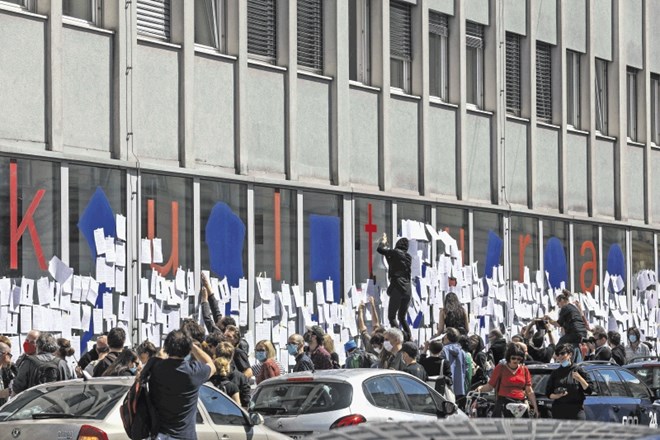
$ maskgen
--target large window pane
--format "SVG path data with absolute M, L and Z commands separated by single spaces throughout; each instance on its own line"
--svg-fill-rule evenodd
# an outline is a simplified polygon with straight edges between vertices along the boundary
M 397 220 L 396 227 L 399 234 L 401 234 L 401 220 L 412 220 L 419 221 L 425 224 L 430 224 L 430 206 L 426 205 L 404 202 L 397 202 Z
M 604 269 L 608 271 L 610 275 L 620 275 L 626 282 L 626 232 L 624 229 L 611 227 L 602 227 L 602 238 L 603 242 L 601 259 Z
M 539 258 L 540 255 L 539 250 L 540 246 L 539 233 L 539 226 L 537 218 L 518 216 L 512 216 L 510 219 L 511 241 L 511 279 L 522 283 L 524 280 L 524 268 L 527 267 L 530 271 L 530 279 L 534 279 L 533 271 L 540 269 Z
M 355 223 L 355 239 L 354 243 L 355 249 L 355 277 L 354 282 L 359 285 L 359 283 L 365 282 L 366 279 L 386 275 L 380 273 L 376 274 L 376 269 L 380 269 L 382 265 L 378 261 L 382 258 L 376 251 L 379 239 L 384 232 L 389 236 L 392 229 L 391 202 L 382 200 L 362 198 L 356 198 L 354 215 Z
M 255 187 L 254 191 L 255 221 L 255 270 L 257 274 L 263 272 L 274 280 L 294 284 L 298 282 L 297 237 L 297 206 L 296 191 L 263 187 Z M 278 288 L 278 283 L 273 285 Z
M 469 248 L 469 218 L 468 211 L 464 209 L 440 206 L 436 208 L 436 230 L 448 232 L 452 238 L 456 240 L 459 249 L 462 253 L 462 264 L 466 264 L 470 261 Z M 443 246 L 439 240 L 436 245 Z M 438 249 L 439 254 L 442 250 Z
M 480 275 L 484 273 L 488 277 L 492 276 L 493 266 L 497 266 L 503 264 L 502 257 L 504 252 L 502 237 L 502 215 L 498 213 L 482 211 L 474 211 L 473 217 L 474 225 L 474 254 L 473 261 L 478 262 L 478 268 Z
M 125 172 L 119 169 L 101 168 L 83 165 L 69 165 L 69 204 L 70 218 L 69 222 L 70 244 L 70 265 L 78 274 L 95 274 L 95 256 L 93 256 L 89 245 L 78 225 L 86 208 L 95 209 L 93 203 L 103 197 L 107 200 L 114 214 L 126 215 L 126 181 Z M 105 231 L 106 235 L 112 235 L 113 231 Z
M 333 282 L 335 302 L 339 302 L 341 297 L 342 269 L 342 198 L 336 195 L 311 192 L 304 192 L 303 212 L 304 226 L 305 283 L 305 291 L 315 291 L 315 282 L 325 282 L 330 278 Z
M 60 164 L 46 161 L 0 158 L 0 167 L 3 171 L 0 181 L 0 204 L 3 208 L 0 214 L 0 224 L 4 225 L 0 238 L 0 270 L 3 276 L 37 278 L 46 275 L 48 261 L 54 255 L 60 256 Z M 16 232 L 13 249 L 11 243 L 12 230 Z M 29 216 L 30 211 L 34 212 Z
M 569 240 L 569 226 L 567 222 L 552 220 L 543 220 L 543 242 L 544 270 L 549 273 L 551 287 L 557 289 L 563 285 L 569 289 L 569 281 L 570 255 L 568 246 Z
M 599 247 L 598 236 L 598 226 L 594 225 L 576 223 L 573 227 L 573 234 L 574 238 L 573 249 L 573 253 L 575 260 L 574 283 L 574 291 L 594 293 L 594 286 L 598 285 L 599 273 L 598 263 L 599 259 L 598 252 Z
M 654 245 L 653 234 L 651 231 L 639 230 L 631 230 L 632 242 L 632 272 L 633 276 L 643 270 L 654 270 Z
M 239 279 L 247 276 L 247 186 L 242 184 L 203 180 L 200 187 L 201 241 L 201 262 L 203 270 L 211 270 L 212 276 L 222 278 L 227 277 L 229 286 L 238 287 Z

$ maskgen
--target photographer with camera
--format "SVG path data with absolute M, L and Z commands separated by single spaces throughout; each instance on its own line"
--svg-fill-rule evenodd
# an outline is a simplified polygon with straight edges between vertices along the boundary
M 555 349 L 555 340 L 552 328 L 548 321 L 542 318 L 539 318 L 532 321 L 527 327 L 523 329 L 523 335 L 529 340 L 528 349 L 528 354 L 535 362 L 547 363 L 551 362 Z M 545 346 L 545 336 L 547 335 L 550 343 Z
M 561 366 L 551 373 L 546 387 L 547 393 L 547 397 L 553 400 L 552 409 L 553 418 L 560 419 L 586 420 L 584 408 L 583 404 L 586 396 L 592 394 L 592 384 L 589 377 L 582 368 L 572 363 L 574 348 L 571 344 L 559 344 L 555 353 Z

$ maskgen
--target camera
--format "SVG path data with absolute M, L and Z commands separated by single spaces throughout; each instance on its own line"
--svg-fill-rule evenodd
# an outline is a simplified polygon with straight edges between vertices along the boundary
M 546 330 L 546 326 L 548 323 L 547 319 L 539 318 L 535 320 L 535 323 L 537 331 L 544 331 Z
M 567 389 L 564 387 L 557 387 L 554 392 L 557 394 L 563 394 L 567 392 Z

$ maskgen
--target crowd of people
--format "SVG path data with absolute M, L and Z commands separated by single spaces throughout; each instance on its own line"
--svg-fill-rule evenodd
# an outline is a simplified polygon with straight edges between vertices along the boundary
M 621 334 L 596 326 L 591 328 L 577 305 L 571 302 L 570 292 L 565 291 L 555 299 L 560 309 L 557 321 L 547 317 L 535 320 L 523 329 L 521 334 L 505 336 L 499 328 L 492 328 L 485 342 L 478 334 L 469 334 L 467 313 L 453 292 L 446 295 L 439 319 L 438 335 L 420 344 L 410 341 L 410 330 L 401 320 L 398 309 L 389 315 L 390 327 L 381 325 L 373 298 L 365 305 L 360 305 L 357 312 L 359 336 L 343 345 L 347 360 L 341 366 L 331 337 L 318 324 L 307 328 L 304 334 L 288 335 L 286 349 L 293 360 L 292 367 L 279 363 L 273 341 L 266 340 L 256 341 L 251 364 L 250 349 L 233 318 L 220 314 L 219 305 L 207 280 L 203 276 L 200 297 L 200 308 L 204 327 L 193 319 L 184 319 L 180 329 L 168 334 L 161 349 L 148 340 L 133 348 L 126 347 L 126 332 L 118 326 L 97 338 L 93 347 L 79 358 L 74 368 L 66 360 L 76 355 L 69 340 L 33 330 L 28 333 L 23 344 L 23 354 L 13 362 L 10 338 L 0 336 L 0 404 L 36 384 L 85 376 L 136 376 L 148 370 L 153 399 L 161 420 L 161 438 L 194 438 L 194 409 L 199 387 L 208 380 L 244 408 L 249 404 L 252 384 L 291 372 L 344 368 L 378 368 L 400 370 L 425 381 L 434 375 L 436 390 L 464 409 L 468 392 L 496 392 L 495 417 L 516 417 L 538 414 L 531 376 L 525 364 L 554 362 L 560 364 L 548 381 L 547 396 L 554 401 L 553 416 L 560 418 L 584 418 L 583 401 L 592 391 L 590 379 L 576 363 L 585 360 L 611 361 L 622 365 L 636 357 L 650 355 L 650 346 L 643 342 L 638 328 L 630 328 L 626 334 L 627 344 L 621 344 Z M 371 307 L 372 324 L 370 331 L 365 322 L 365 307 Z M 555 327 L 561 328 L 562 335 L 556 340 Z M 398 285 L 405 292 L 409 287 Z

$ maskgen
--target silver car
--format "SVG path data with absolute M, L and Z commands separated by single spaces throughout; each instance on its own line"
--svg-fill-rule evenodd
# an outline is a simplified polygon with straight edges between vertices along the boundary
M 119 413 L 119 408 L 134 378 L 128 377 L 102 377 L 85 380 L 81 379 L 38 385 L 21 393 L 12 400 L 0 408 L 0 440 L 46 440 L 50 439 L 65 440 L 85 439 L 106 440 L 127 439 Z M 200 388 L 196 429 L 199 440 L 237 440 L 241 439 L 282 440 L 288 438 L 263 426 L 263 419 L 256 414 L 250 416 L 228 397 L 210 384 L 205 384 Z
M 440 419 L 467 420 L 467 416 L 452 403 L 444 400 L 437 392 L 415 377 L 399 371 L 378 369 L 349 369 L 294 373 L 267 380 L 258 385 L 250 403 L 250 411 L 262 414 L 268 427 L 295 438 L 299 438 L 316 433 L 361 423 L 411 421 L 431 422 Z

